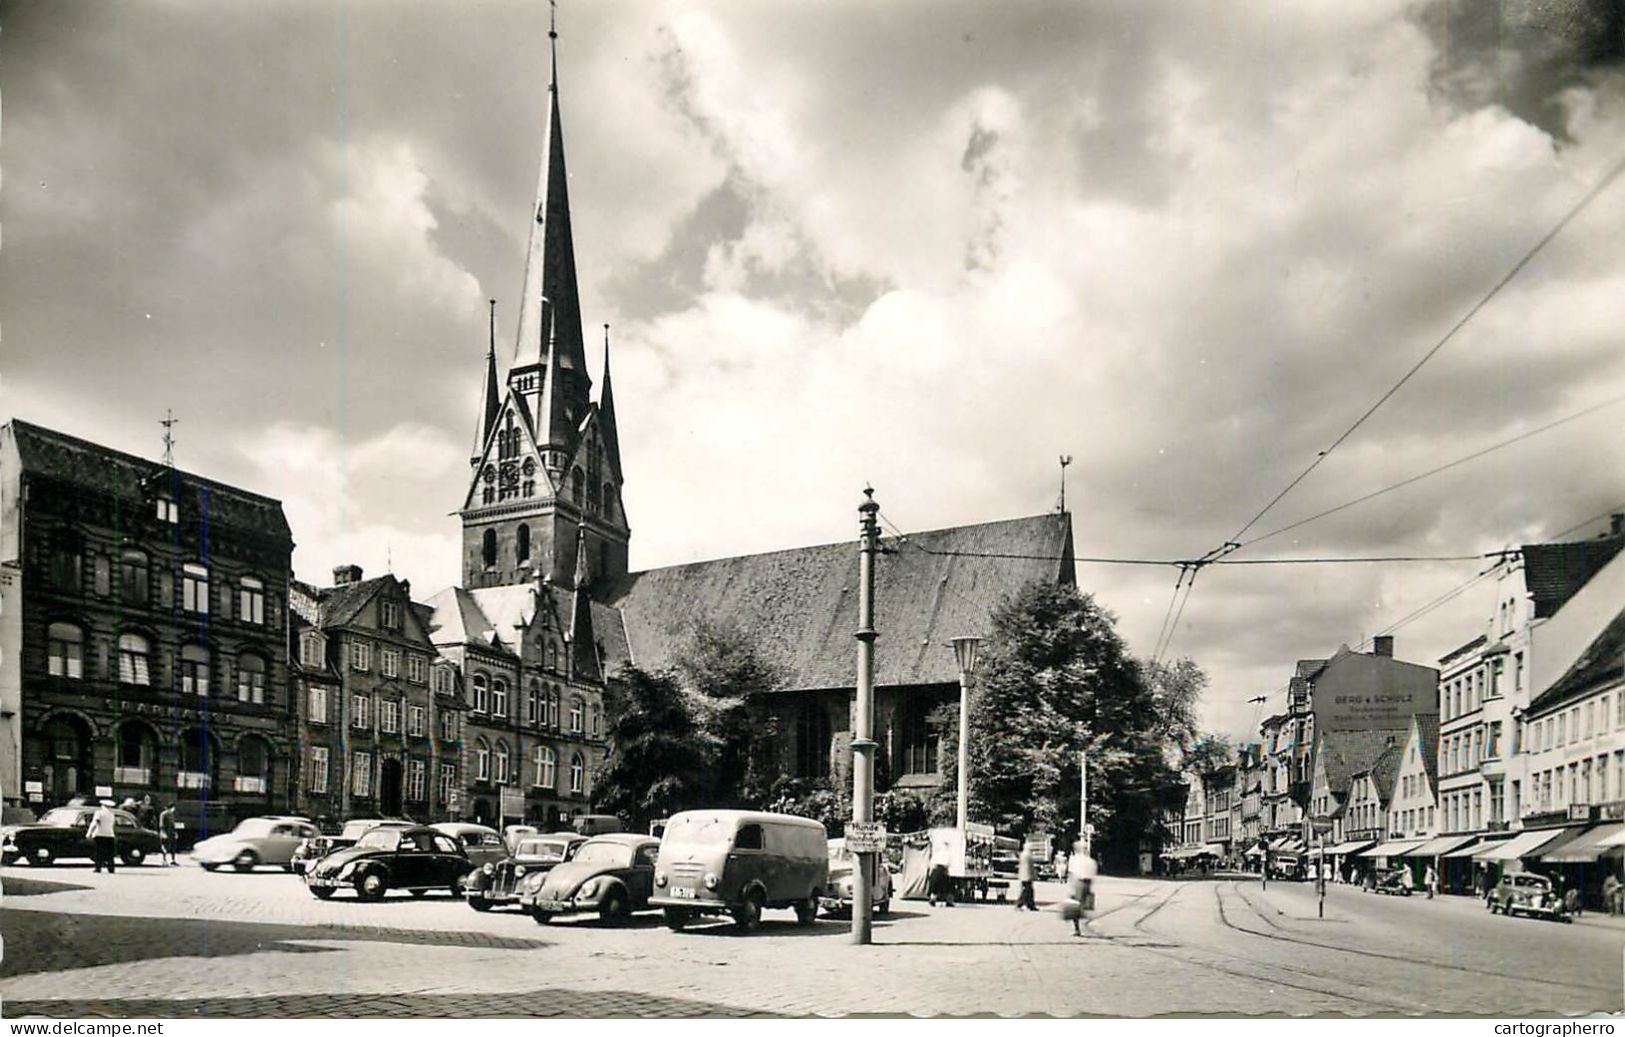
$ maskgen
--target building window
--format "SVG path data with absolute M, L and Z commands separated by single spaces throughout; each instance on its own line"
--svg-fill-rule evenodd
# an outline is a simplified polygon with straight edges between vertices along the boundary
M 545 659 L 545 668 L 550 672 L 558 673 L 559 655 L 556 644 L 549 642 L 546 648 Z
M 402 625 L 402 614 L 399 602 L 392 600 L 381 601 L 381 625 L 387 630 L 399 630 Z
M 329 750 L 325 747 L 312 747 L 310 754 L 310 793 L 315 794 L 326 794 L 328 783 Z
M 186 563 L 182 570 L 182 606 L 184 611 L 205 616 L 209 611 L 209 579 L 207 567 L 193 563 Z
M 423 736 L 425 728 L 425 709 L 420 706 L 413 705 L 408 708 L 408 734 L 415 737 Z
M 441 666 L 433 669 L 433 690 L 438 694 L 444 694 L 448 695 L 453 693 L 453 683 L 451 669 L 447 666 Z
M 321 637 L 314 635 L 302 638 L 301 647 L 301 663 L 307 668 L 321 668 L 324 662 Z
M 584 503 L 585 491 L 585 472 L 579 467 L 575 467 L 572 472 L 571 479 L 572 501 L 579 506 Z
M 475 712 L 484 713 L 489 712 L 489 679 L 484 673 L 478 673 L 473 676 L 471 683 L 472 687 L 472 708 Z
M 552 789 L 556 784 L 556 755 L 550 747 L 543 745 L 538 745 L 535 750 L 535 783 L 537 787 Z
M 516 532 L 516 559 L 518 564 L 523 565 L 529 561 L 531 553 L 531 536 L 529 526 L 521 523 Z
M 614 488 L 612 483 L 606 482 L 603 485 L 602 501 L 603 503 L 603 512 L 606 518 L 613 520 L 615 515 L 614 494 Z
M 182 733 L 179 744 L 180 752 L 180 764 L 177 782 L 180 788 L 212 788 L 215 759 L 213 738 L 204 730 L 199 728 L 190 728 Z
M 267 789 L 268 767 L 269 753 L 267 744 L 260 737 L 244 737 L 238 744 L 238 774 L 235 780 L 234 791 L 241 793 L 264 794 Z
M 67 623 L 50 623 L 47 629 L 48 655 L 48 672 L 50 676 L 74 679 L 83 679 L 83 632 L 78 626 Z
M 365 729 L 370 728 L 371 724 L 370 714 L 371 700 L 369 696 L 363 695 L 354 695 L 352 699 L 352 727 L 359 729 Z
M 311 722 L 327 724 L 328 702 L 328 691 L 325 686 L 311 685 L 309 689 L 309 705 L 308 718 Z
M 569 732 L 577 734 L 582 733 L 583 729 L 584 703 L 580 698 L 573 698 L 569 713 Z
M 262 581 L 254 577 L 243 577 L 239 584 L 239 619 L 244 622 L 259 625 L 264 624 L 264 590 Z
M 499 785 L 505 785 L 509 783 L 510 777 L 510 754 L 509 747 L 505 740 L 499 739 L 496 745 L 494 757 L 495 765 L 495 783 Z
M 491 753 L 489 743 L 481 736 L 476 742 L 475 754 L 476 758 L 476 781 L 486 782 L 490 780 Z
M 264 659 L 256 655 L 244 654 L 237 659 L 237 696 L 240 702 L 259 704 L 264 704 L 265 698 L 266 664 Z
M 456 784 L 456 766 L 449 764 L 441 764 L 438 782 L 438 800 L 442 803 L 449 802 L 452 791 Z
M 556 688 L 550 691 L 547 700 L 547 725 L 555 729 L 560 728 L 561 704 L 561 697 Z
M 358 752 L 353 755 L 352 780 L 352 789 L 355 796 L 364 798 L 371 796 L 371 754 L 363 752 Z
M 570 767 L 570 792 L 579 795 L 585 791 L 585 769 L 583 757 L 578 752 L 572 756 Z
M 364 672 L 370 670 L 371 662 L 371 644 L 365 641 L 355 641 L 351 647 L 351 665 L 353 670 Z
M 493 716 L 505 718 L 508 714 L 508 687 L 506 681 L 501 678 L 493 678 L 491 685 L 491 704 Z
M 119 728 L 115 762 L 114 781 L 120 784 L 151 785 L 155 771 L 156 751 L 156 740 L 151 730 L 139 723 L 126 723 Z
M 49 580 L 52 587 L 65 592 L 78 593 L 82 590 L 82 545 L 80 537 L 74 532 L 63 530 L 52 537 L 48 570 Z
M 382 699 L 379 704 L 380 726 L 383 732 L 397 733 L 399 729 L 399 703 L 392 699 Z
M 381 671 L 384 677 L 393 678 L 399 675 L 400 652 L 396 649 L 391 647 L 383 647 L 380 652 Z
M 799 777 L 819 778 L 828 777 L 830 767 L 830 748 L 832 736 L 832 727 L 827 709 L 818 703 L 807 703 L 803 707 L 796 725 L 795 775 Z
M 126 604 L 139 606 L 147 604 L 150 596 L 148 560 L 144 552 L 129 550 L 120 554 L 120 593 L 122 601 Z
M 407 779 L 406 799 L 411 802 L 420 803 L 425 801 L 426 783 L 426 763 L 421 760 L 414 759 L 409 761 Z
M 528 683 L 526 694 L 525 723 L 534 726 L 541 722 L 542 705 L 541 701 L 542 695 L 539 682 L 533 679 Z
M 483 566 L 487 569 L 495 568 L 497 557 L 497 538 L 495 530 L 488 528 L 483 532 L 481 554 Z M 489 503 L 489 490 L 487 490 L 487 503 Z
M 901 728 L 903 773 L 933 774 L 938 772 L 939 736 L 929 721 L 929 713 L 934 705 L 922 697 L 909 698 L 906 705 Z
M 447 711 L 441 715 L 442 722 L 441 727 L 443 740 L 455 742 L 458 738 L 458 715 L 454 712 Z
M 150 684 L 149 657 L 149 649 L 147 639 L 140 634 L 126 633 L 119 637 L 119 683 L 144 686 Z
M 589 736 L 595 739 L 600 736 L 600 715 L 598 706 L 594 705 L 590 712 L 590 719 Z
M 205 646 L 196 644 L 183 645 L 181 656 L 181 691 L 187 695 L 208 696 L 210 686 L 210 652 Z
M 425 683 L 428 665 L 425 656 L 410 653 L 407 657 L 407 678 L 409 682 L 421 685 Z

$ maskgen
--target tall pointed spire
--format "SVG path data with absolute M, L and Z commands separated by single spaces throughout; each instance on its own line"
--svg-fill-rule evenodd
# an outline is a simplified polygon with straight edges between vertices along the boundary
M 606 323 L 604 329 L 602 380 L 599 403 L 599 425 L 603 439 L 607 463 L 618 477 L 622 470 L 610 370 L 610 342 L 609 335 L 610 325 Z
M 489 341 L 487 357 L 487 368 L 480 409 L 480 421 L 477 425 L 470 464 L 479 465 L 500 411 L 502 399 L 498 382 L 495 355 L 495 315 L 496 299 L 489 299 Z
M 550 333 L 542 299 L 549 302 L 561 352 L 557 362 L 566 372 L 570 385 L 557 387 L 580 397 L 575 410 L 584 410 L 588 390 L 569 202 L 558 84 L 557 31 L 550 23 L 552 62 L 549 90 L 549 117 L 530 234 L 514 355 L 514 367 L 539 366 L 545 362 Z

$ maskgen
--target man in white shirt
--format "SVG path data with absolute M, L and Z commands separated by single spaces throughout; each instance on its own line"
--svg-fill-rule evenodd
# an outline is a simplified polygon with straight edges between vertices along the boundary
M 100 872 L 104 864 L 109 874 L 113 874 L 115 870 L 114 858 L 115 848 L 114 838 L 115 814 L 108 802 L 104 800 L 99 804 L 92 817 L 87 829 L 87 836 L 92 844 L 95 872 Z

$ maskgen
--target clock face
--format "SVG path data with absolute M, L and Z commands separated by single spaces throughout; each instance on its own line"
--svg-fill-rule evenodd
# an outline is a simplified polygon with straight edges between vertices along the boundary
M 523 462 L 522 467 L 523 474 L 528 478 L 534 474 L 535 468 L 534 460 L 530 458 L 526 458 Z
M 519 478 L 519 466 L 513 462 L 507 462 L 502 465 L 501 470 L 501 485 L 505 488 L 512 488 L 517 485 Z
M 495 466 L 491 465 L 486 465 L 482 474 L 485 482 L 489 484 L 495 481 L 497 474 Z

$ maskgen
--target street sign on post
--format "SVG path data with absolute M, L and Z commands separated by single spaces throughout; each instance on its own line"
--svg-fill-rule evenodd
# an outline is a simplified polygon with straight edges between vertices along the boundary
M 882 822 L 848 822 L 845 831 L 846 850 L 850 853 L 880 853 L 885 851 L 888 834 Z

